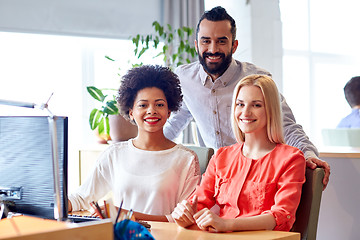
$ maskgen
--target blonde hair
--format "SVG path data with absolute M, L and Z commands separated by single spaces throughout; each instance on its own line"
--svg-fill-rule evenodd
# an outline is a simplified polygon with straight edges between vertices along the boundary
M 264 97 L 266 115 L 267 117 L 267 134 L 270 141 L 274 143 L 284 143 L 282 115 L 280 104 L 280 99 L 278 90 L 275 83 L 270 76 L 254 74 L 245 77 L 238 82 L 233 92 L 232 106 L 231 111 L 231 120 L 233 132 L 236 138 L 237 142 L 245 142 L 245 135 L 238 126 L 235 114 L 236 100 L 241 88 L 244 86 L 256 86 L 260 88 Z

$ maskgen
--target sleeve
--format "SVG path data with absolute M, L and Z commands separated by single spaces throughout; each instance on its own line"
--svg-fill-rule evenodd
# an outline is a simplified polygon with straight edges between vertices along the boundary
M 193 156 L 193 160 L 192 161 L 188 173 L 187 171 L 186 181 L 185 179 L 183 190 L 180 196 L 179 201 L 180 202 L 185 199 L 189 199 L 188 198 L 195 190 L 200 181 L 200 168 L 198 158 L 197 156 Z
M 180 134 L 188 125 L 193 118 L 192 114 L 191 113 L 188 109 L 185 102 L 184 100 L 178 112 L 172 112 L 170 117 L 164 126 L 164 133 L 165 137 L 171 140 L 173 140 L 180 135 Z M 181 83 L 182 73 L 184 71 L 181 66 L 180 66 L 175 69 L 174 73 L 178 75 Z
M 289 145 L 293 146 L 301 150 L 304 154 L 306 159 L 310 157 L 315 157 L 317 158 L 319 154 L 317 149 L 309 139 L 305 132 L 300 124 L 297 124 L 294 116 L 284 97 L 280 95 L 282 111 L 283 112 L 283 116 L 284 132 L 285 142 Z
M 109 174 L 108 154 L 102 153 L 96 163 L 91 173 L 87 178 L 83 184 L 73 193 L 68 196 L 69 201 L 71 202 L 73 211 L 77 211 L 83 209 L 90 209 L 89 203 L 92 201 L 96 201 L 107 194 L 111 188 L 109 181 L 110 173 Z
M 200 185 L 198 185 L 195 191 L 188 199 L 188 201 L 192 203 L 192 199 L 194 195 L 198 195 L 198 210 L 205 208 L 211 209 L 215 204 L 216 203 L 215 194 L 216 169 L 216 159 L 217 154 L 216 152 L 210 160 L 206 170 L 202 177 Z
M 182 102 L 182 106 L 180 107 L 179 111 L 171 113 L 171 115 L 164 127 L 164 133 L 165 137 L 171 140 L 172 140 L 179 136 L 180 133 L 186 128 L 189 123 L 193 118 L 192 114 L 190 112 L 187 108 L 185 102 Z
M 296 211 L 300 201 L 301 196 L 302 186 L 305 181 L 305 172 L 306 166 L 305 159 L 300 151 L 295 151 L 289 158 L 285 163 L 283 167 L 283 172 L 279 179 L 276 193 L 274 198 L 275 200 L 274 204 L 271 209 L 262 213 L 263 214 L 268 213 L 272 214 L 275 218 L 276 224 L 274 230 L 285 231 L 290 231 L 291 228 L 295 220 Z

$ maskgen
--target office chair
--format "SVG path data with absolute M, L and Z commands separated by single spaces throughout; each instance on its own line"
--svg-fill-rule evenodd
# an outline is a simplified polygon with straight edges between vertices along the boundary
M 291 231 L 296 232 L 301 232 L 301 240 L 315 240 L 316 238 L 318 222 L 319 213 L 322 194 L 323 186 L 324 170 L 321 168 L 312 169 L 306 168 L 306 181 L 303 186 L 302 191 L 301 199 L 296 214 L 296 220 L 291 230 Z
M 209 161 L 214 153 L 214 149 L 206 147 L 195 146 L 193 145 L 188 145 L 184 144 L 184 146 L 195 152 L 197 154 L 199 161 L 201 174 L 203 174 L 206 170 Z

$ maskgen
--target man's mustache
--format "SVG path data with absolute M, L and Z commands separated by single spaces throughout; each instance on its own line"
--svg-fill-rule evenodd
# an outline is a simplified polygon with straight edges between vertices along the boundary
M 204 58 L 210 56 L 211 57 L 215 57 L 220 56 L 221 58 L 225 58 L 225 54 L 224 53 L 220 53 L 218 52 L 214 53 L 204 52 L 203 55 Z

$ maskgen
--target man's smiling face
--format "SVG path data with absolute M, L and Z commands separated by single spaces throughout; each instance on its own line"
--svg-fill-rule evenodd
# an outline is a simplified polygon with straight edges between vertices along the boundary
M 199 30 L 197 38 L 195 45 L 199 56 L 199 60 L 202 65 L 207 73 L 210 74 L 213 80 L 217 78 L 223 74 L 229 66 L 232 59 L 232 55 L 235 51 L 237 47 L 237 40 L 233 43 L 231 31 L 231 26 L 230 22 L 226 20 L 220 21 L 210 21 L 206 19 L 201 21 L 199 26 Z

